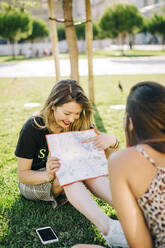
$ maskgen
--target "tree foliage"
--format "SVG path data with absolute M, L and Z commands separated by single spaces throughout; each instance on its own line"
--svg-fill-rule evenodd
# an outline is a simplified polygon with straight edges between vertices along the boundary
M 104 13 L 99 22 L 99 26 L 100 26 L 104 35 L 111 38 L 115 38 L 119 36 L 119 34 L 124 34 L 122 35 L 129 34 L 135 34 L 142 26 L 143 22 L 143 18 L 138 10 L 135 5 L 129 5 L 117 4 L 112 7 L 113 8 L 108 8 Z
M 85 23 L 83 23 L 81 24 L 75 25 L 76 37 L 77 35 L 78 40 L 85 40 Z M 58 39 L 60 40 L 64 40 L 66 39 L 65 32 L 65 28 L 62 24 L 58 29 Z M 98 30 L 98 25 L 95 23 L 92 24 L 93 30 L 93 38 L 94 40 L 97 39 L 99 31 Z
M 38 38 L 44 38 L 48 36 L 49 34 L 49 30 L 46 24 L 43 20 L 36 18 L 31 18 L 32 22 L 32 32 L 27 38 L 26 36 L 26 40 L 34 41 L 35 40 Z
M 162 40 L 164 44 L 165 42 L 165 15 L 160 15 L 162 14 L 155 13 L 154 16 L 151 17 L 148 22 L 148 31 L 153 35 L 157 35 L 162 37 L 163 38 Z
M 66 38 L 65 31 L 65 27 L 66 26 L 62 25 L 58 28 L 57 32 L 58 36 L 58 39 L 59 41 L 67 39 Z
M 2 7 L 2 9 L 8 4 L 5 2 L 10 2 L 10 6 L 11 5 L 15 8 L 19 8 L 26 9 L 30 10 L 35 8 L 39 8 L 41 4 L 41 0 L 12 0 L 8 1 L 2 0 L 0 2 L 0 10 Z
M 148 18 L 144 17 L 143 18 L 143 24 L 139 31 L 139 33 L 142 33 L 147 34 L 149 32 L 148 27 Z
M 126 5 L 125 8 L 125 20 L 126 30 L 127 30 L 129 34 L 134 34 L 138 32 L 140 30 L 143 25 L 143 18 L 140 12 L 139 11 L 136 7 L 137 6 L 131 5 Z
M 0 36 L 10 41 L 16 41 L 22 39 L 20 38 L 25 38 L 32 33 L 32 22 L 29 14 L 27 13 L 22 9 L 14 9 L 13 7 L 9 6 L 7 6 L 0 14 Z
M 75 26 L 77 38 L 80 40 L 81 39 L 85 40 L 85 23 L 81 23 L 83 24 L 77 25 Z M 97 38 L 98 34 L 98 28 L 96 23 L 92 23 L 93 35 L 93 39 L 95 40 Z

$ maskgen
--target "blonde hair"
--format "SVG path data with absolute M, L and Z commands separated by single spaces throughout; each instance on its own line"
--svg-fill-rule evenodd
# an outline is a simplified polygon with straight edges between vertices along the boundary
M 47 128 L 51 131 L 50 127 L 54 124 L 55 124 L 55 120 L 53 111 L 52 107 L 54 106 L 57 107 L 69 102 L 75 101 L 77 103 L 81 105 L 82 109 L 82 111 L 79 119 L 74 121 L 68 128 L 64 129 L 64 131 L 74 131 L 85 130 L 89 129 L 93 122 L 93 117 L 92 119 L 93 113 L 92 106 L 88 99 L 85 95 L 83 90 L 79 84 L 74 80 L 70 79 L 65 79 L 67 80 L 62 80 L 55 84 L 52 89 L 45 103 L 38 116 L 43 118 L 44 124 L 42 127 L 35 119 L 35 121 L 38 127 L 43 128 Z

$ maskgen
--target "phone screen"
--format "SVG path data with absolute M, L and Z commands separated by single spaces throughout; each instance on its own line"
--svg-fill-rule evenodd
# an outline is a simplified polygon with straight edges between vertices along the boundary
M 58 239 L 58 238 L 51 228 L 49 226 L 48 228 L 40 229 L 38 229 L 38 232 L 41 237 L 43 241 L 46 241 Z

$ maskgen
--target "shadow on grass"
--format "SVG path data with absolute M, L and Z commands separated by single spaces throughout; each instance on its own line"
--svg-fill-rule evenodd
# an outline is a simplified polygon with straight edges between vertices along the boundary
M 18 197 L 15 201 L 11 209 L 12 210 L 6 209 L 5 216 L 9 219 L 7 231 L 6 235 L 1 239 L 1 248 L 11 247 L 16 248 L 14 247 L 20 248 L 24 247 L 28 248 L 32 248 L 45 247 L 40 241 L 36 233 L 36 229 L 41 227 L 50 226 L 54 229 L 59 239 L 59 242 L 47 245 L 48 248 L 62 247 L 68 248 L 75 244 L 80 243 L 95 243 L 104 244 L 100 237 L 96 239 L 96 234 L 93 225 L 82 215 L 74 208 L 68 203 L 62 206 L 58 209 L 53 209 L 50 202 L 26 200 L 23 196 L 18 195 Z
M 94 118 L 96 125 L 99 130 L 99 131 L 107 133 L 105 132 L 107 132 L 106 128 L 105 128 L 101 117 L 97 108 L 95 104 L 93 105 L 94 111 Z

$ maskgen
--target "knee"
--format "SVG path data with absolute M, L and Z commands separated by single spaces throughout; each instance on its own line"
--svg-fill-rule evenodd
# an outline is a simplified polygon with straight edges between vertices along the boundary
M 78 188 L 78 184 L 80 183 L 75 183 L 68 185 L 64 187 L 64 189 L 65 193 L 69 193 L 67 194 L 74 192 L 76 192 Z
M 84 244 L 77 244 L 71 247 L 72 248 L 85 248 L 90 247 L 88 245 Z
M 70 248 L 83 248 L 83 245 L 79 244 L 75 245 Z
M 103 248 L 103 246 L 97 245 L 92 245 L 88 244 L 90 245 L 86 244 L 77 244 L 71 247 L 72 248 Z
M 72 184 L 64 187 L 64 191 L 67 197 L 69 197 L 72 193 L 73 195 L 74 189 L 74 185 Z
M 72 201 L 72 199 L 79 198 L 82 185 L 81 184 L 83 183 L 79 182 L 75 182 L 77 183 L 74 183 L 70 185 L 64 187 L 64 191 L 69 201 Z

